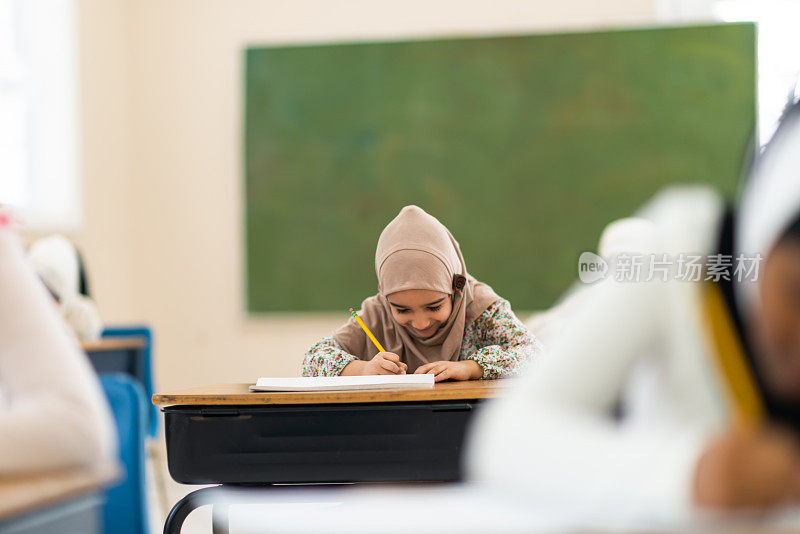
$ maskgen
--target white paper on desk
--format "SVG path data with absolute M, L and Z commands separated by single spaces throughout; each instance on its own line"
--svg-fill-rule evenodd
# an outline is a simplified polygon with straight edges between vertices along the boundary
M 330 377 L 305 377 L 271 378 L 265 377 L 259 378 L 256 385 L 249 386 L 251 391 L 322 391 L 345 390 L 384 389 L 419 389 L 432 388 L 434 384 L 434 374 L 407 374 L 401 375 L 342 376 Z

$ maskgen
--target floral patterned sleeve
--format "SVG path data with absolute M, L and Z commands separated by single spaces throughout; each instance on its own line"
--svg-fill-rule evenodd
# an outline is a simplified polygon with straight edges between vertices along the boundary
M 501 298 L 484 311 L 465 332 L 465 338 L 461 348 L 471 351 L 462 358 L 475 360 L 483 369 L 483 379 L 492 379 L 510 377 L 522 373 L 531 361 L 542 354 L 543 346 L 514 314 L 508 301 Z
M 359 358 L 346 352 L 338 342 L 332 337 L 326 337 L 310 347 L 306 353 L 302 366 L 302 376 L 336 376 L 340 375 L 345 366 L 351 362 Z

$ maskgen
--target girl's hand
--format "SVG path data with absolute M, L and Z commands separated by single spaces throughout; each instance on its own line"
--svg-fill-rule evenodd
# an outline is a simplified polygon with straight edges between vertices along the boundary
M 695 468 L 694 485 L 694 499 L 697 504 L 705 507 L 729 509 L 740 508 L 761 509 L 797 501 L 800 497 L 800 448 L 796 436 L 784 430 L 773 428 L 761 428 L 749 430 L 731 430 L 712 440 L 701 456 Z
M 483 375 L 483 369 L 479 364 L 472 360 L 464 360 L 462 361 L 441 361 L 429 363 L 421 366 L 415 370 L 415 374 L 434 374 L 434 378 L 435 382 L 449 379 L 454 380 L 463 380 L 480 379 Z
M 405 374 L 407 370 L 407 365 L 400 361 L 399 355 L 389 352 L 380 352 L 373 359 L 366 363 L 362 374 L 367 375 L 390 375 Z

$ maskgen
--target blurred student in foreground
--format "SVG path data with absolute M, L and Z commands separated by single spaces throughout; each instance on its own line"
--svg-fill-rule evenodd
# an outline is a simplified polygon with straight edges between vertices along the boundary
M 9 212 L 0 205 L 0 478 L 30 472 L 82 466 L 87 467 L 111 461 L 115 452 L 115 440 L 110 411 L 94 372 L 50 300 L 46 290 L 27 261 L 19 238 L 10 227 L 11 219 Z
M 521 492 L 542 505 L 576 503 L 585 513 L 588 506 L 604 515 L 618 511 L 643 519 L 671 521 L 691 517 L 701 510 L 761 510 L 786 504 L 800 504 L 800 179 L 800 105 L 789 108 L 776 134 L 752 169 L 738 206 L 727 210 L 720 196 L 705 188 L 677 188 L 660 194 L 638 214 L 653 224 L 651 250 L 658 261 L 671 258 L 673 271 L 646 273 L 647 261 L 637 282 L 631 269 L 619 276 L 621 254 L 617 254 L 617 271 L 589 289 L 539 363 L 502 399 L 487 407 L 474 427 L 468 465 L 472 478 Z M 701 271 L 687 280 L 686 271 L 702 254 Z

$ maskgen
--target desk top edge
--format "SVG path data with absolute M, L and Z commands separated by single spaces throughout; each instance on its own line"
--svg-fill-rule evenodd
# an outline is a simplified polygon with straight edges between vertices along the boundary
M 121 474 L 120 467 L 112 462 L 95 468 L 87 469 L 79 468 L 29 474 L 16 476 L 0 480 L 0 521 L 9 520 L 51 506 L 98 491 L 114 482 Z
M 436 384 L 433 389 L 381 389 L 303 392 L 249 392 L 249 384 L 215 384 L 156 394 L 152 398 L 152 403 L 163 407 L 185 405 L 263 405 L 368 403 L 389 402 L 483 399 L 497 396 L 510 380 L 483 380 L 459 382 L 448 382 Z
M 125 349 L 137 349 L 144 348 L 147 344 L 145 339 L 141 337 L 110 337 L 92 341 L 84 341 L 80 342 L 80 348 L 86 352 L 92 352 Z

